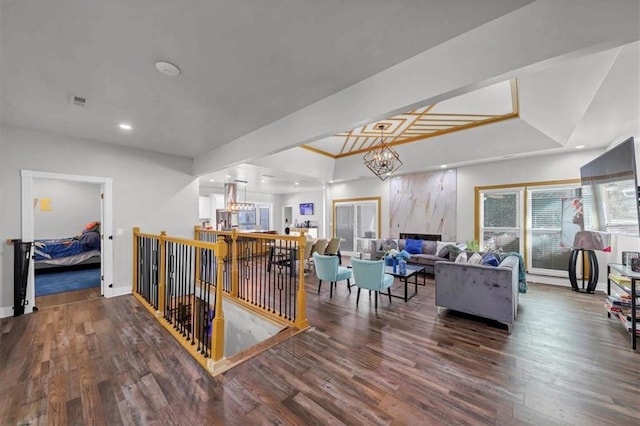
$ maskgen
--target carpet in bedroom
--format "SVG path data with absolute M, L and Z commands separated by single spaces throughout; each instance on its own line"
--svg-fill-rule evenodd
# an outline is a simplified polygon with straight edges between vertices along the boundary
M 96 287 L 100 287 L 100 268 L 94 268 L 88 269 L 72 271 L 45 273 L 38 274 L 35 278 L 35 297 Z

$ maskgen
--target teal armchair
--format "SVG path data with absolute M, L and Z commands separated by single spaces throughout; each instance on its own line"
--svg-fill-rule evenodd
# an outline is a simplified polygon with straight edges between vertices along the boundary
M 374 261 L 352 258 L 351 260 L 355 284 L 358 288 L 356 306 L 358 306 L 359 298 L 361 289 L 367 289 L 371 291 L 375 291 L 375 307 L 377 310 L 377 305 L 378 293 L 386 289 L 391 303 L 391 295 L 390 288 L 394 281 L 394 276 L 384 273 L 385 267 L 384 260 Z
M 351 294 L 351 288 L 350 280 L 352 276 L 352 271 L 348 268 L 339 266 L 339 260 L 337 256 L 321 255 L 317 253 L 313 253 L 314 264 L 317 277 L 319 281 L 318 288 L 318 294 L 320 293 L 322 281 L 325 280 L 330 282 L 330 298 L 332 298 L 333 288 L 336 285 L 337 281 L 347 280 L 347 288 Z

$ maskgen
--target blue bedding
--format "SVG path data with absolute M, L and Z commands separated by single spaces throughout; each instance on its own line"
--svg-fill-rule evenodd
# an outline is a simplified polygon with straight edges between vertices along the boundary
M 36 240 L 34 244 L 35 246 L 34 252 L 35 256 L 34 260 L 38 261 L 55 259 L 67 257 L 95 250 L 100 250 L 100 235 L 98 232 L 84 231 L 81 235 L 77 237 L 60 239 L 44 240 Z

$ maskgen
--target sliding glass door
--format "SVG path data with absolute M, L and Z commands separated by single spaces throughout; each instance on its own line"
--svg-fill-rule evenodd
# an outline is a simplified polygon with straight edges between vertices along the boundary
M 333 216 L 334 230 L 334 236 L 341 238 L 341 243 L 340 248 L 341 252 L 350 255 L 356 252 L 367 252 L 369 247 L 369 241 L 377 237 L 380 233 L 380 197 L 370 198 L 344 200 L 334 200 Z

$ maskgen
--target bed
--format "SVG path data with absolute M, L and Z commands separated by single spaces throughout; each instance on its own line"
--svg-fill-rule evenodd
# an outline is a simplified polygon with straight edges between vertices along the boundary
M 83 265 L 98 265 L 101 263 L 100 248 L 100 233 L 96 226 L 92 227 L 85 227 L 80 235 L 73 237 L 58 239 L 42 239 L 34 241 L 34 266 L 36 270 L 61 267 L 71 267 Z

